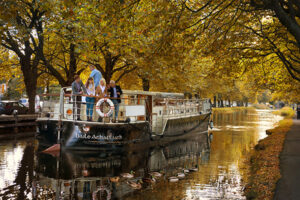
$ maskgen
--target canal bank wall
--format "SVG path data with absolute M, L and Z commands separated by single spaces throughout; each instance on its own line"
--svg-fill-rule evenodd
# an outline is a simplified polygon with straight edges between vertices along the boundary
M 31 137 L 35 135 L 36 129 L 36 123 L 37 115 L 35 114 L 27 114 L 25 115 L 6 115 L 0 116 L 0 140 L 9 139 L 14 139 L 26 137 Z

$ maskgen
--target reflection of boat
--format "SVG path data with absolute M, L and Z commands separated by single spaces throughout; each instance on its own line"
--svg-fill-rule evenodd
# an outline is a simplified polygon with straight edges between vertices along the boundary
M 189 168 L 193 167 L 197 164 L 199 156 L 209 148 L 207 140 L 207 135 L 202 134 L 198 136 L 196 141 L 190 139 L 182 141 L 175 141 L 167 145 L 162 148 L 157 148 L 152 150 L 148 162 L 148 167 L 150 171 L 158 171 L 165 168 L 171 169 L 172 168 L 176 168 L 179 166 Z
M 73 105 L 77 104 L 70 101 L 71 96 L 65 93 L 62 88 L 58 101 L 54 101 L 48 96 L 49 99 L 44 101 L 42 112 L 37 121 L 39 130 L 40 136 L 45 142 L 52 143 L 56 143 L 59 139 L 65 148 L 84 148 L 89 147 L 93 149 L 105 146 L 115 147 L 120 145 L 138 143 L 154 140 L 167 141 L 175 140 L 179 137 L 193 133 L 207 133 L 211 112 L 211 105 L 209 99 L 184 99 L 184 94 L 172 93 L 134 91 L 124 91 L 120 108 L 118 122 L 112 123 L 109 116 L 104 115 L 101 122 L 96 121 L 99 116 L 94 116 L 94 121 L 85 121 L 85 104 L 81 104 L 81 116 L 82 121 L 77 121 L 77 108 L 72 114 Z M 102 112 L 104 108 L 100 106 L 95 107 Z M 101 99 L 101 102 L 110 101 L 109 99 Z M 109 108 L 114 109 L 112 105 Z
M 136 190 L 130 183 L 136 183 L 143 182 L 142 187 L 148 187 L 152 182 L 149 173 L 155 171 L 161 172 L 165 176 L 175 175 L 179 172 L 182 172 L 182 168 L 190 168 L 198 164 L 202 156 L 207 153 L 208 147 L 207 138 L 202 138 L 207 136 L 203 134 L 198 137 L 183 141 L 171 143 L 165 146 L 145 149 L 141 151 L 125 152 L 127 151 L 115 151 L 103 153 L 95 152 L 91 151 L 87 152 L 73 151 L 63 151 L 59 157 L 55 157 L 45 154 L 39 154 L 37 158 L 36 170 L 39 178 L 39 183 L 50 188 L 56 188 L 57 193 L 63 197 L 69 197 L 69 199 L 92 199 L 93 195 L 98 195 L 98 199 L 109 197 L 118 199 L 122 198 Z M 134 178 L 130 179 L 124 178 L 119 175 L 123 173 L 134 173 Z M 112 177 L 120 177 L 117 181 L 113 181 Z M 156 177 L 158 181 L 165 178 Z

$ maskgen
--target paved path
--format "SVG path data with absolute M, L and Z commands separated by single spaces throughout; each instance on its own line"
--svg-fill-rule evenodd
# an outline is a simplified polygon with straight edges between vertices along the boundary
M 293 120 L 293 124 L 290 131 L 287 133 L 285 141 L 283 150 L 280 157 L 280 168 L 282 176 L 277 185 L 274 198 L 276 200 L 300 200 L 300 120 Z

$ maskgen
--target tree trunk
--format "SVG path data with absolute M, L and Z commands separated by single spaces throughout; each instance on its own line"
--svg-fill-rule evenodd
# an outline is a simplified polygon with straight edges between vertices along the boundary
M 107 83 L 108 85 L 112 79 L 112 74 L 108 73 L 105 73 L 103 76 L 103 77 Z
M 213 102 L 214 100 L 213 107 L 216 107 L 217 101 L 216 100 L 216 96 L 214 96 L 214 99 Z
M 224 104 L 222 99 L 220 99 L 221 107 L 224 107 Z
M 150 89 L 150 81 L 146 78 L 142 78 L 142 81 L 143 91 L 149 91 Z
M 115 68 L 116 61 L 113 60 L 113 57 L 111 53 L 110 52 L 106 54 L 105 57 L 105 74 L 103 76 L 105 79 L 108 84 L 112 78 L 113 72 L 114 66 Z
M 46 90 L 46 94 L 49 94 L 50 92 L 50 84 L 48 79 L 47 81 Z
M 72 82 L 74 81 L 74 77 L 77 73 L 77 63 L 75 51 L 75 45 L 71 43 L 70 45 L 69 52 L 69 70 L 67 75 L 66 86 L 71 86 Z M 80 75 L 79 73 L 78 75 Z
M 32 85 L 30 86 L 27 86 L 27 84 L 25 84 L 26 86 L 26 89 L 29 101 L 29 113 L 33 114 L 34 112 L 35 114 L 35 104 L 36 88 L 36 83 L 34 87 L 33 84 L 29 83 L 29 85 Z
M 21 69 L 23 73 L 25 86 L 29 101 L 29 113 L 33 114 L 34 112 L 35 114 L 35 100 L 37 85 L 37 68 L 33 66 L 31 66 L 30 62 L 30 58 L 29 60 L 21 61 Z

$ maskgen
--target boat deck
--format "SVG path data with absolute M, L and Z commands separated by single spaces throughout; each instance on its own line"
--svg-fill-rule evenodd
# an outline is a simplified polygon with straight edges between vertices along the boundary
M 79 124 L 94 125 L 101 125 L 114 126 L 128 124 L 128 122 L 105 122 L 89 121 L 82 121 L 67 119 L 62 119 L 60 120 L 56 118 L 49 118 L 43 117 L 45 118 L 39 118 L 38 117 L 37 122 L 42 121 L 56 121 L 67 122 Z M 131 121 L 130 124 L 140 124 L 147 123 L 147 121 Z

